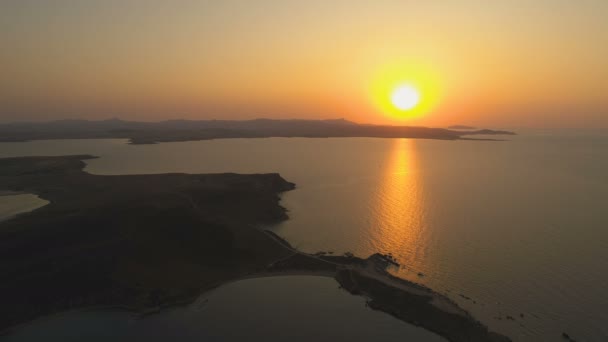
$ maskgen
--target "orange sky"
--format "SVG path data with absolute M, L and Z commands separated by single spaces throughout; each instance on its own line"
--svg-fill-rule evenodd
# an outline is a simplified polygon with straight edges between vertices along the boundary
M 159 0 L 57 1 L 8 0 L 0 3 L 0 69 L 0 121 L 76 118 L 101 119 L 113 117 L 136 120 L 187 119 L 310 118 L 345 118 L 361 122 L 438 126 L 458 124 L 498 127 L 608 127 L 608 0 L 475 1 L 329 1 L 163 1 Z M 415 115 L 400 116 L 378 104 L 390 97 L 391 84 L 401 80 L 421 84 L 424 104 Z

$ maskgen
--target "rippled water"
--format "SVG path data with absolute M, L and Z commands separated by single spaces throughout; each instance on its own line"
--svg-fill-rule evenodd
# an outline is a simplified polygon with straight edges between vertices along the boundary
M 512 141 L 492 142 L 352 138 L 348 139 L 239 139 L 132 146 L 118 140 L 58 141 L 0 144 L 0 156 L 88 153 L 102 157 L 88 162 L 87 171 L 98 174 L 122 174 L 176 172 L 204 173 L 209 172 L 277 172 L 297 185 L 297 190 L 284 194 L 282 203 L 290 210 L 290 219 L 275 230 L 303 251 L 351 251 L 363 257 L 378 251 L 392 253 L 406 266 L 398 271 L 401 276 L 420 282 L 447 294 L 493 329 L 522 341 L 558 339 L 563 331 L 580 340 L 600 341 L 608 339 L 608 296 L 605 291 L 608 283 L 608 137 L 599 135 L 554 134 L 550 133 L 517 135 Z

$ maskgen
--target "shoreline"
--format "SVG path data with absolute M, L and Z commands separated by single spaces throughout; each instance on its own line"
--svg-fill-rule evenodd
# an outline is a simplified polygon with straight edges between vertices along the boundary
M 266 119 L 242 120 L 199 120 L 164 122 L 145 122 L 123 121 L 118 119 L 110 121 L 72 121 L 66 125 L 60 121 L 52 122 L 0 124 L 0 141 L 9 142 L 19 142 L 36 140 L 78 138 L 82 139 L 95 138 L 111 138 L 128 139 L 130 144 L 153 144 L 166 142 L 208 140 L 230 138 L 306 137 L 313 138 L 346 137 L 411 138 L 420 138 L 446 140 L 457 140 L 476 135 L 515 135 L 514 132 L 488 129 L 460 130 L 437 127 L 381 125 L 361 124 L 343 119 L 335 120 L 288 120 Z
M 27 208 L 23 210 L 12 210 L 10 215 L 5 216 L 4 217 L 5 213 L 0 213 L 0 223 L 6 221 L 14 219 L 22 215 L 27 215 L 27 214 L 51 204 L 50 202 L 43 199 L 37 194 L 25 192 L 15 191 L 0 191 L 0 199 L 8 197 L 20 196 L 27 195 L 34 196 L 38 200 L 45 202 L 45 203 L 34 204 L 30 204 Z M 19 208 L 23 209 L 23 207 Z
M 149 316 L 161 314 L 171 310 L 194 305 L 196 301 L 209 295 L 215 290 L 227 285 L 238 282 L 253 279 L 281 277 L 300 276 L 320 277 L 333 279 L 339 285 L 341 289 L 354 294 L 348 289 L 344 288 L 338 279 L 336 273 L 330 271 L 295 270 L 291 271 L 283 271 L 265 272 L 250 274 L 211 285 L 201 290 L 199 294 L 190 298 L 184 298 L 183 300 L 169 303 L 164 303 L 157 307 L 144 308 L 120 305 L 93 305 L 55 312 L 5 329 L 0 331 L 0 337 L 10 335 L 21 329 L 27 329 L 28 326 L 37 322 L 46 321 L 65 315 L 82 312 L 109 311 L 119 313 L 127 313 L 133 316 L 134 319 L 144 319 Z M 384 312 L 405 323 L 422 328 L 445 338 L 447 338 L 438 331 L 430 329 L 416 321 L 407 321 L 402 319 L 398 316 L 387 312 L 381 307 L 376 307 L 365 304 L 366 306 L 373 310 Z M 461 308 L 447 297 L 446 298 L 454 307 L 450 309 L 463 310 L 460 312 L 452 312 L 465 317 L 470 314 Z M 395 278 L 409 285 L 424 286 L 401 278 Z M 444 296 L 429 289 L 425 287 L 430 293 L 440 296 Z M 363 295 L 368 304 L 370 299 Z M 443 306 L 442 310 L 447 309 Z
M 100 176 L 83 172 L 88 155 L 57 157 L 25 157 L 0 159 L 0 167 L 10 171 L 0 176 L 3 190 L 33 193 L 54 204 L 0 223 L 0 267 L 8 271 L 0 274 L 0 328 L 3 334 L 25 326 L 34 320 L 77 309 L 118 308 L 144 316 L 178 306 L 190 304 L 206 293 L 231 282 L 253 278 L 293 275 L 333 277 L 348 293 L 364 297 L 370 308 L 381 311 L 454 341 L 510 341 L 507 337 L 493 333 L 449 298 L 422 285 L 393 276 L 386 269 L 397 262 L 390 256 L 375 254 L 363 260 L 348 253 L 342 256 L 308 254 L 297 250 L 275 232 L 256 228 L 288 219 L 286 211 L 280 204 L 280 193 L 295 189 L 295 185 L 274 174 L 239 175 L 231 173 L 217 174 L 168 174 Z M 55 241 L 50 250 L 41 250 L 38 246 L 47 246 L 49 239 Z M 21 262 L 25 252 L 27 263 Z

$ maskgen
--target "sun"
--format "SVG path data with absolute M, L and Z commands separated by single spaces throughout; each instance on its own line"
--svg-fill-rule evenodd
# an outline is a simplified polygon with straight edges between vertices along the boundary
M 416 107 L 420 101 L 420 95 L 419 91 L 415 88 L 411 86 L 407 85 L 403 85 L 396 88 L 392 91 L 391 97 L 391 101 L 394 106 L 400 110 L 405 111 L 410 110 Z
M 402 121 L 414 122 L 420 120 L 425 120 L 436 114 L 440 105 L 443 101 L 444 91 L 442 73 L 440 69 L 423 61 L 398 59 L 375 65 L 370 71 L 369 78 L 365 80 L 368 102 L 370 106 L 370 115 L 377 115 L 379 120 Z

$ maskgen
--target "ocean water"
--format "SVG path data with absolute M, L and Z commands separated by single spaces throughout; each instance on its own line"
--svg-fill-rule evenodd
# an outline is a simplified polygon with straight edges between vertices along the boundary
M 277 172 L 297 185 L 297 189 L 282 195 L 282 203 L 289 211 L 290 219 L 272 229 L 303 251 L 351 252 L 364 257 L 376 252 L 392 253 L 404 266 L 396 271 L 400 276 L 426 285 L 449 296 L 491 328 L 518 341 L 558 340 L 564 332 L 581 341 L 602 341 L 608 339 L 608 233 L 608 135 L 554 132 L 528 132 L 504 141 L 454 141 L 354 138 L 307 139 L 300 138 L 238 139 L 144 145 L 127 145 L 124 140 L 44 141 L 0 144 L 0 156 L 34 155 L 93 154 L 102 158 L 87 161 L 87 171 L 96 174 L 127 174 L 181 172 L 194 173 L 227 172 L 250 173 Z

